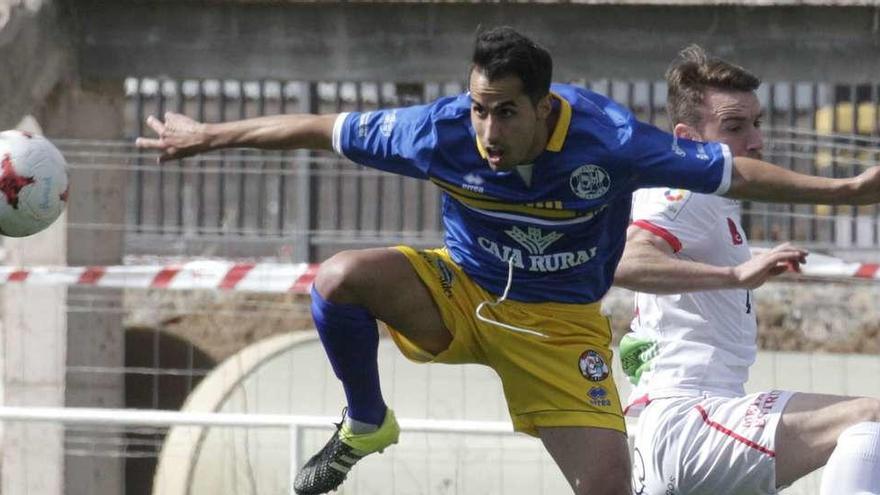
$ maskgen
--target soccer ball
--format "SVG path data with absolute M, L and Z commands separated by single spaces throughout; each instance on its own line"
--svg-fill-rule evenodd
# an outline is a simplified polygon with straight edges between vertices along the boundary
M 60 216 L 67 203 L 69 181 L 66 161 L 57 148 L 44 137 L 16 130 L 0 131 L 0 234 L 12 237 L 22 237 L 34 234 L 46 228 Z

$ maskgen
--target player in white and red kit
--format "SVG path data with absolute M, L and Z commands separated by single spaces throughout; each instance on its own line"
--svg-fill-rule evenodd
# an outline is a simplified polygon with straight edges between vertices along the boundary
M 821 494 L 876 494 L 880 492 L 880 406 L 878 399 L 821 395 L 772 390 L 747 396 L 743 388 L 756 355 L 756 323 L 751 290 L 793 264 L 803 262 L 807 252 L 786 244 L 752 258 L 740 222 L 740 206 L 737 200 L 676 189 L 659 188 L 640 190 L 634 195 L 633 220 L 614 283 L 636 290 L 636 315 L 630 332 L 621 343 L 621 360 L 635 387 L 626 414 L 639 417 L 635 441 L 633 478 L 635 494 L 771 494 L 825 464 Z M 760 131 L 761 107 L 754 92 L 761 81 L 740 67 L 707 56 L 697 47 L 688 47 L 667 74 L 670 115 L 676 137 L 704 141 L 718 141 L 727 144 L 734 155 L 760 159 L 763 144 Z

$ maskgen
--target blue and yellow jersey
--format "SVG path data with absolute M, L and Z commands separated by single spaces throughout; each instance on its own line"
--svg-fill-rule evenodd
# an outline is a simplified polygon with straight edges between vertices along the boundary
M 444 191 L 442 213 L 446 245 L 454 261 L 482 287 L 499 296 L 506 286 L 509 262 L 513 263 L 513 281 L 508 297 L 521 302 L 597 302 L 609 288 L 623 248 L 630 213 L 631 193 L 641 187 L 666 186 L 707 193 L 725 193 L 730 183 L 732 159 L 726 146 L 718 143 L 701 143 L 678 139 L 636 119 L 622 106 L 596 93 L 574 86 L 554 84 L 551 89 L 561 114 L 544 152 L 534 160 L 530 184 L 517 171 L 495 172 L 488 165 L 470 121 L 470 98 L 468 94 L 439 99 L 428 105 L 343 114 L 337 119 L 333 136 L 334 149 L 352 161 L 381 170 L 432 181 Z

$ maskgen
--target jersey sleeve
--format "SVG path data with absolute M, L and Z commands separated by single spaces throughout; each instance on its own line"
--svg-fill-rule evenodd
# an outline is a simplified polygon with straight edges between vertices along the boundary
M 635 120 L 633 127 L 633 136 L 628 140 L 626 152 L 633 165 L 635 187 L 655 187 L 662 186 L 685 189 L 699 193 L 724 194 L 729 189 L 732 171 L 732 156 L 728 147 L 722 143 L 712 142 L 699 142 L 675 137 L 650 125 Z
M 436 143 L 435 127 L 431 117 L 431 107 L 427 105 L 362 112 L 343 113 L 338 116 L 333 129 L 333 148 L 339 154 L 358 164 L 393 173 L 422 179 L 426 179 Z
M 712 231 L 711 220 L 713 216 L 710 211 L 711 207 L 702 199 L 707 197 L 682 189 L 660 188 L 650 188 L 637 190 L 633 195 L 632 225 L 648 231 L 665 240 L 676 253 L 681 251 L 697 243 Z

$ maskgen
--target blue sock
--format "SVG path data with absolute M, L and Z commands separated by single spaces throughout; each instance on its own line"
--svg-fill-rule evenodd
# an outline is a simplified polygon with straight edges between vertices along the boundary
M 311 311 L 319 335 L 327 355 L 336 375 L 342 382 L 348 404 L 347 416 L 355 420 L 381 426 L 387 409 L 381 394 L 377 360 L 378 344 L 378 330 L 375 318 L 362 306 L 327 302 L 312 285 L 311 292 Z

